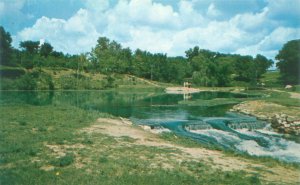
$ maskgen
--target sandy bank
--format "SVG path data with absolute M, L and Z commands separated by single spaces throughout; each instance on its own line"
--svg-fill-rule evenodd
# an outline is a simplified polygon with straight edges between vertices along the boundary
M 168 94 L 184 94 L 197 93 L 202 91 L 202 90 L 195 88 L 179 87 L 169 87 L 165 89 L 165 92 Z

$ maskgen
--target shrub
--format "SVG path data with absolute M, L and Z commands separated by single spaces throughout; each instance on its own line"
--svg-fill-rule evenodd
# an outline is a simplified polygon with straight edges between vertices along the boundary
M 0 67 L 0 77 L 3 78 L 17 78 L 25 74 L 25 70 L 22 68 L 10 67 L 4 66 L 6 67 L 1 66 L 3 67 Z
M 17 89 L 17 83 L 16 83 L 17 81 L 12 79 L 2 78 L 0 78 L 0 89 L 3 90 L 13 90 Z
M 17 88 L 15 89 L 24 90 L 54 90 L 54 84 L 51 75 L 50 75 L 39 70 L 33 70 L 33 71 L 24 75 L 20 78 L 15 81 Z
M 77 89 L 76 77 L 75 79 L 74 76 L 70 75 L 64 75 L 66 76 L 61 76 L 59 80 L 60 81 L 61 89 Z
M 57 166 L 62 167 L 67 166 L 73 163 L 74 161 L 74 155 L 69 153 L 70 154 L 67 154 L 64 156 L 52 161 L 51 163 L 55 166 Z
M 30 74 L 28 74 L 30 73 L 26 74 L 20 78 L 17 82 L 17 89 L 22 90 L 35 90 L 37 87 L 37 82 L 35 78 Z

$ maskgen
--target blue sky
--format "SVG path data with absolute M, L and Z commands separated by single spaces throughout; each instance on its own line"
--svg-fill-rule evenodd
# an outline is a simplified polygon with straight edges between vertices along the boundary
M 202 48 L 227 53 L 234 53 L 250 55 L 262 54 L 273 60 L 279 50 L 286 41 L 300 38 L 300 0 L 180 0 L 60 0 L 0 0 L 0 25 L 4 26 L 6 30 L 10 32 L 13 38 L 13 45 L 17 48 L 19 42 L 25 40 L 43 40 L 51 43 L 56 50 L 73 54 L 90 51 L 94 47 L 99 36 L 105 36 L 133 49 L 139 48 L 153 52 L 166 53 L 171 56 L 184 55 L 184 51 L 196 45 Z

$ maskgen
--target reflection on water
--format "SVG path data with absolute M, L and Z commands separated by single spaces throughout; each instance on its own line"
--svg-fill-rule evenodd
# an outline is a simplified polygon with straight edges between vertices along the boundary
M 151 125 L 152 127 L 169 129 L 177 134 L 192 138 L 204 144 L 213 145 L 223 148 L 242 152 L 246 152 L 252 155 L 263 156 L 270 156 L 287 161 L 300 162 L 300 144 L 293 141 L 287 141 L 279 134 L 274 133 L 268 123 L 259 121 L 252 117 L 227 112 L 233 105 L 211 106 L 189 106 L 178 104 L 179 101 L 210 100 L 217 98 L 246 98 L 248 95 L 240 94 L 234 94 L 223 92 L 203 92 L 192 95 L 172 95 L 161 93 L 135 93 L 115 91 L 66 91 L 62 92 L 58 91 L 46 91 L 42 92 L 0 92 L 0 106 L 27 104 L 40 106 L 53 105 L 53 108 L 58 105 L 67 106 L 75 106 L 87 110 L 94 110 L 107 113 L 118 116 L 129 118 L 136 124 L 144 124 Z

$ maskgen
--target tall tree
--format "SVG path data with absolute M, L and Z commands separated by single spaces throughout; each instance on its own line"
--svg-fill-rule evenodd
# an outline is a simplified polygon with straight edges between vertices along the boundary
M 265 73 L 266 73 L 267 69 L 273 64 L 273 61 L 266 58 L 265 56 L 259 54 L 257 55 L 256 56 L 254 60 L 254 64 L 255 72 L 257 80 Z
M 198 85 L 207 86 L 215 86 L 218 84 L 217 77 L 217 67 L 214 62 L 206 58 L 203 54 L 199 54 L 199 55 L 193 58 L 192 61 L 192 65 L 194 70 L 192 78 L 193 78 L 193 82 Z
M 184 53 L 186 53 L 186 57 L 190 60 L 192 60 L 192 58 L 197 56 L 199 54 L 199 50 L 200 51 L 198 46 L 193 47 L 195 48 L 191 48 Z
M 46 57 L 48 57 L 53 51 L 53 46 L 52 48 L 51 44 L 47 43 L 45 43 L 41 45 L 40 50 L 40 55 Z
M 24 50 L 29 54 L 34 54 L 38 53 L 39 47 L 40 42 L 38 41 L 24 41 L 20 42 L 20 47 Z
M 300 74 L 300 39 L 296 40 L 292 40 L 286 43 L 275 58 L 280 61 L 276 64 L 280 71 L 281 77 L 284 83 L 287 84 L 299 84 Z
M 255 83 L 256 79 L 255 68 L 253 60 L 254 59 L 250 56 L 237 56 L 237 61 L 236 59 L 235 64 L 234 71 L 236 76 L 235 79 L 239 81 L 243 81 L 248 82 Z
M 11 60 L 12 52 L 13 52 L 11 44 L 12 40 L 10 34 L 4 30 L 4 29 L 1 25 L 0 27 L 0 64 L 3 65 L 7 65 L 12 64 Z

